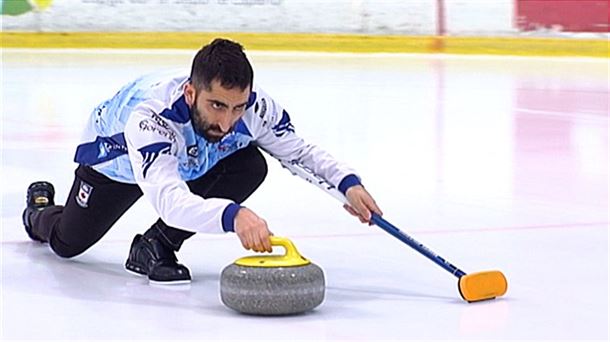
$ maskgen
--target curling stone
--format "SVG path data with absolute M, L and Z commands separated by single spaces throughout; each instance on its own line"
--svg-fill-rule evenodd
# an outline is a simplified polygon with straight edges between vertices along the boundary
M 242 313 L 256 315 L 287 315 L 300 313 L 311 310 L 321 304 L 324 298 L 325 286 L 324 275 L 322 269 L 299 254 L 293 243 L 289 239 L 278 237 L 270 237 L 272 246 L 282 246 L 285 250 L 285 255 L 271 255 L 251 256 L 238 259 L 232 264 L 224 268 L 221 274 L 220 287 L 221 300 L 228 307 Z

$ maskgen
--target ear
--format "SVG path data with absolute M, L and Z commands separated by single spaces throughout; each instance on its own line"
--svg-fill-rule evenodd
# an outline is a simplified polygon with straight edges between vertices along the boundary
M 194 105 L 196 94 L 196 90 L 194 86 L 193 86 L 191 82 L 187 82 L 184 86 L 183 90 L 187 104 L 191 107 Z

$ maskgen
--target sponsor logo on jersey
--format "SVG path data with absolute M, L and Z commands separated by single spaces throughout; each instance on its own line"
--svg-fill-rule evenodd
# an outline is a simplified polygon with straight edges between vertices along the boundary
M 223 152 L 228 150 L 235 146 L 236 146 L 235 132 L 232 132 L 222 138 L 222 140 L 218 143 L 217 148 L 219 151 Z
M 95 116 L 97 117 L 101 117 L 103 113 L 104 113 L 106 108 L 105 104 L 103 104 L 95 109 Z M 98 119 L 96 119 L 96 123 L 98 123 Z
M 243 138 L 244 136 L 234 131 L 227 135 L 216 145 L 216 149 L 220 152 L 235 151 L 244 147 L 248 143 L 246 143 L 239 137 Z
M 88 207 L 88 203 L 90 196 L 93 191 L 93 186 L 83 181 L 80 181 L 79 191 L 78 192 L 75 199 L 78 205 L 83 208 L 87 208 Z
M 187 168 L 198 168 L 200 163 L 199 162 L 198 158 L 199 154 L 199 149 L 197 144 L 193 144 L 195 145 L 190 145 L 186 147 L 187 160 L 185 164 Z
M 260 111 L 259 113 L 258 110 L 258 102 L 257 105 L 255 108 L 255 112 L 258 112 L 260 119 L 261 117 L 261 119 L 266 115 L 267 109 L 267 103 L 265 98 L 261 98 L 260 101 Z
M 102 159 L 107 157 L 112 153 L 114 152 L 114 154 L 121 153 L 127 153 L 127 147 L 119 143 L 115 143 L 108 140 L 103 140 L 99 142 L 98 151 L 98 159 Z
M 199 154 L 199 150 L 197 145 L 190 145 L 192 146 L 187 146 L 187 153 L 188 157 L 197 158 Z
M 150 119 L 145 119 L 139 122 L 139 127 L 141 131 L 148 131 L 153 132 L 161 136 L 166 138 L 172 142 L 176 143 L 176 133 L 163 121 L 152 120 Z M 154 119 L 154 115 L 153 118 Z
M 171 130 L 171 129 L 167 123 L 161 116 L 156 113 L 153 113 L 151 117 L 155 122 L 158 125 L 164 128 L 164 129 Z
M 159 155 L 164 154 L 169 154 L 171 149 L 171 144 L 166 142 L 160 142 L 143 147 L 137 150 L 142 154 L 143 160 L 142 165 L 143 171 L 143 178 L 146 178 L 146 174 L 150 167 L 158 157 Z
M 241 142 L 235 140 L 233 141 L 228 142 L 218 145 L 218 151 L 222 152 L 231 151 L 237 150 L 243 147 L 245 144 Z
M 123 133 L 119 133 L 112 136 L 100 136 L 96 137 L 95 141 L 84 143 L 78 146 L 75 154 L 74 161 L 80 164 L 87 165 L 94 165 L 105 162 L 124 155 L 127 154 L 127 148 Z

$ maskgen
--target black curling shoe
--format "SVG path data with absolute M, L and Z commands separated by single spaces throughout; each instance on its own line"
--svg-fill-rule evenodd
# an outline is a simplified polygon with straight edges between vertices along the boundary
M 185 284 L 190 283 L 191 279 L 190 272 L 184 265 L 177 263 L 177 259 L 173 250 L 162 243 L 159 239 L 148 237 L 139 234 L 134 237 L 131 247 L 129 255 L 125 265 L 127 271 L 141 275 L 147 275 L 151 283 L 172 285 L 175 284 Z
M 31 183 L 27 190 L 26 205 L 24 212 L 23 210 L 22 218 L 26 233 L 33 241 L 46 242 L 34 234 L 33 235 L 30 219 L 30 217 L 33 212 L 42 210 L 47 207 L 55 205 L 54 200 L 55 191 L 53 186 L 50 182 L 43 181 Z

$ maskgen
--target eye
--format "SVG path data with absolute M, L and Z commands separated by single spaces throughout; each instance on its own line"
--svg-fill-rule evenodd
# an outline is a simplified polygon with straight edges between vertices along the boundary
M 218 110 L 222 108 L 223 108 L 222 104 L 218 102 L 212 102 L 211 105 L 213 109 Z
M 245 110 L 245 105 L 241 105 L 234 108 L 234 113 L 238 114 L 241 113 Z

